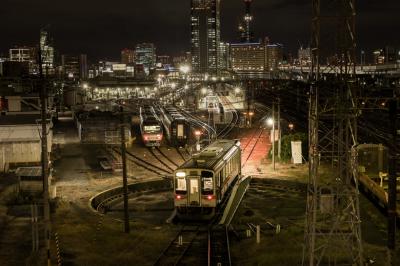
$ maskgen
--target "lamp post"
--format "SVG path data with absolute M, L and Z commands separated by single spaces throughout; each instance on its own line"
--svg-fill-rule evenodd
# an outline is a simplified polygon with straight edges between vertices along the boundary
M 200 142 L 199 144 L 201 133 L 202 135 L 201 131 L 197 130 L 196 130 L 194 134 L 195 134 L 196 142 L 196 151 L 199 152 L 200 150 Z
M 268 125 L 272 126 L 272 156 L 273 170 L 275 170 L 275 131 L 274 110 L 274 106 L 273 104 L 272 117 L 267 120 Z
M 188 105 L 187 92 L 188 87 L 187 86 L 188 79 L 188 75 L 190 72 L 190 67 L 187 65 L 184 65 L 180 66 L 180 72 L 184 74 L 185 84 L 186 82 L 185 87 L 185 103 L 186 107 Z

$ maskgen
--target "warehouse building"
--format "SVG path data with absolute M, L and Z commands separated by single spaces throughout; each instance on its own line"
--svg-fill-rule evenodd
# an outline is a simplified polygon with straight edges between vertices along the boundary
M 19 166 L 31 166 L 40 165 L 41 159 L 41 145 L 40 132 L 41 128 L 40 123 L 40 115 L 34 114 L 25 115 L 14 115 L 0 116 L 0 172 L 6 172 Z M 50 118 L 47 125 L 48 131 L 48 152 L 51 153 L 52 143 L 52 124 Z

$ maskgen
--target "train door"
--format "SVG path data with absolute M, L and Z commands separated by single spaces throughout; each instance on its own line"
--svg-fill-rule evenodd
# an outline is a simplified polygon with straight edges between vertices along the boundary
M 199 188 L 200 186 L 200 182 L 199 177 L 189 176 L 188 179 L 189 194 L 188 195 L 188 204 L 190 205 L 194 205 L 199 206 L 200 204 L 200 192 Z
M 182 140 L 184 137 L 184 125 L 182 123 L 178 123 L 177 126 L 177 138 L 178 140 Z

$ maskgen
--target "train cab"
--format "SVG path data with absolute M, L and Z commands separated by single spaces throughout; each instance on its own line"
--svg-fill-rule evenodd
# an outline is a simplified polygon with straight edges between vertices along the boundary
M 174 175 L 174 203 L 177 210 L 178 216 L 187 218 L 189 217 L 196 218 L 213 216 L 218 205 L 225 199 L 226 193 L 241 173 L 240 152 L 240 143 L 233 140 L 217 140 L 191 159 L 175 170 Z
M 157 114 L 152 106 L 145 106 L 140 108 L 140 128 L 141 132 L 142 140 L 145 146 L 149 147 L 156 146 L 160 146 L 163 138 L 163 131 L 162 124 Z

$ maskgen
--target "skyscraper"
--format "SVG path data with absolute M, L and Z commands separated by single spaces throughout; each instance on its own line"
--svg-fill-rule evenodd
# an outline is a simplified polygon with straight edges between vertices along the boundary
M 61 56 L 61 63 L 63 75 L 65 78 L 72 79 L 79 79 L 83 80 L 87 79 L 87 58 L 86 54 L 75 55 L 71 55 L 65 54 Z
M 155 67 L 156 61 L 156 49 L 153 43 L 142 43 L 136 45 L 135 56 L 135 61 L 136 65 L 143 65 L 144 69 L 144 70 L 148 75 L 150 69 Z
M 253 19 L 253 17 L 251 14 L 251 8 L 252 0 L 244 0 L 245 8 L 245 14 L 242 21 L 239 26 L 240 38 L 241 42 L 245 42 L 249 43 L 254 41 L 253 38 L 253 33 L 251 30 L 251 23 Z
M 40 33 L 40 47 L 42 56 L 42 63 L 43 71 L 44 75 L 49 75 L 54 74 L 54 51 L 53 42 L 51 38 L 50 40 L 49 32 L 45 30 L 41 30 Z
M 121 51 L 121 63 L 124 64 L 130 64 L 134 63 L 135 59 L 135 51 L 130 49 L 129 49 L 126 48 Z
M 192 63 L 193 72 L 214 74 L 218 74 L 219 70 L 219 61 L 220 51 L 219 47 L 220 41 L 220 0 L 191 0 L 191 41 Z

